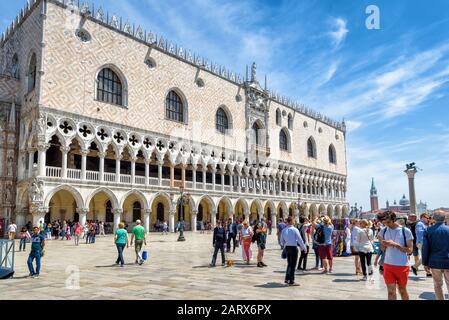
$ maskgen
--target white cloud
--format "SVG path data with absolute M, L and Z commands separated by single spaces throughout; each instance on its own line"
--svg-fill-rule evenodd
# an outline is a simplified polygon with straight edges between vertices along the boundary
M 349 31 L 346 26 L 347 26 L 347 24 L 345 20 L 341 18 L 337 18 L 332 21 L 333 26 L 336 30 L 329 32 L 329 34 L 333 40 L 333 44 L 335 47 L 339 47 L 346 37 L 346 36 Z
M 352 132 L 356 130 L 362 126 L 362 122 L 356 121 L 348 120 L 344 122 L 346 122 L 347 132 Z

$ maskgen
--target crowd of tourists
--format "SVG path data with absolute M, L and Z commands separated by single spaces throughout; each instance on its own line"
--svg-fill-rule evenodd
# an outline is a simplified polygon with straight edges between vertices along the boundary
M 407 219 L 397 218 L 395 212 L 387 211 L 377 215 L 375 220 L 364 220 L 354 219 L 344 229 L 346 252 L 354 257 L 354 272 L 356 276 L 360 275 L 362 281 L 368 280 L 377 268 L 384 279 L 388 293 L 388 299 L 397 299 L 397 291 L 403 300 L 409 299 L 407 284 L 410 271 L 417 276 L 421 266 L 427 277 L 433 278 L 436 299 L 444 299 L 443 286 L 444 281 L 449 292 L 449 228 L 445 222 L 445 213 L 436 211 L 432 217 L 425 213 L 418 217 L 412 214 Z M 306 273 L 312 270 L 317 270 L 324 274 L 333 274 L 333 245 L 332 238 L 334 231 L 332 220 L 327 216 L 318 217 L 311 221 L 306 217 L 301 216 L 297 224 L 294 216 L 279 220 L 276 234 L 282 258 L 287 260 L 287 267 L 285 275 L 285 284 L 291 286 L 296 286 L 295 273 Z M 47 224 L 43 222 L 38 226 L 32 228 L 30 221 L 17 233 L 17 226 L 12 222 L 8 228 L 9 239 L 20 238 L 19 251 L 25 251 L 27 242 L 31 242 L 31 249 L 27 263 L 31 276 L 38 277 L 40 272 L 40 259 L 45 253 L 45 240 L 70 240 L 73 236 L 75 245 L 79 245 L 80 239 L 85 239 L 86 244 L 94 243 L 97 235 L 105 235 L 105 227 L 103 222 L 88 220 L 84 226 L 77 222 L 58 220 Z M 242 219 L 237 220 L 217 221 L 216 226 L 213 230 L 212 244 L 214 249 L 210 267 L 215 267 L 219 251 L 222 265 L 226 265 L 226 253 L 234 252 L 240 245 L 243 263 L 250 264 L 252 257 L 252 247 L 254 243 L 257 247 L 257 267 L 267 267 L 264 261 L 264 254 L 267 243 L 267 237 L 272 231 L 271 222 L 263 219 L 250 222 Z M 129 239 L 125 223 L 120 223 L 114 235 L 114 243 L 117 249 L 116 265 L 124 266 L 123 250 L 134 244 L 135 264 L 143 264 L 147 253 L 142 247 L 147 244 L 146 231 L 138 219 Z M 310 248 L 315 252 L 314 267 L 308 270 L 307 265 Z M 36 269 L 33 268 L 33 261 L 36 261 Z

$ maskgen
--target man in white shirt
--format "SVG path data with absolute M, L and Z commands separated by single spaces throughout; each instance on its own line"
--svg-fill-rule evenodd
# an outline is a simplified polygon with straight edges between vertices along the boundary
M 412 232 L 408 228 L 399 225 L 396 221 L 396 213 L 386 210 L 384 224 L 386 228 L 382 230 L 380 235 L 382 239 L 381 244 L 381 248 L 385 250 L 384 265 L 384 278 L 388 291 L 388 300 L 397 300 L 396 289 L 398 289 L 401 296 L 402 300 L 409 300 L 409 296 L 406 288 L 410 266 L 409 268 L 408 254 L 411 254 L 413 249 L 413 237 Z
M 308 251 L 301 237 L 298 229 L 294 225 L 295 221 L 293 217 L 289 216 L 287 219 L 288 226 L 283 229 L 280 238 L 280 242 L 281 246 L 285 251 L 288 265 L 286 270 L 285 283 L 290 286 L 299 285 L 294 283 L 295 277 L 295 269 L 298 258 L 298 247 L 299 245 L 302 251 Z
M 12 222 L 11 223 L 8 227 L 8 238 L 9 240 L 13 240 L 15 239 L 15 235 L 17 231 L 17 225 Z
M 356 272 L 355 270 L 356 275 L 362 274 L 360 259 L 358 252 L 358 242 L 357 244 L 358 233 L 362 231 L 360 227 L 360 220 L 358 219 L 353 219 L 352 225 L 351 238 L 351 251 L 354 256 L 354 261 Z

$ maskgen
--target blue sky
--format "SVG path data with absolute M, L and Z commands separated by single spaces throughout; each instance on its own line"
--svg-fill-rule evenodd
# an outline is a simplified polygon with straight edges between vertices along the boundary
M 449 98 L 448 94 L 449 84 L 449 2 L 444 0 L 422 1 L 351 1 L 337 0 L 283 1 L 249 0 L 230 1 L 196 0 L 183 1 L 167 0 L 96 0 L 95 4 L 107 10 L 158 34 L 213 61 L 239 73 L 244 74 L 246 64 L 257 63 L 259 76 L 267 74 L 269 88 L 301 102 L 338 120 L 346 119 L 348 125 L 347 140 L 348 174 L 348 201 L 368 208 L 371 177 L 375 178 L 381 205 L 388 199 L 391 203 L 408 192 L 405 164 L 414 161 L 422 170 L 417 174 L 416 183 L 417 199 L 427 201 L 431 208 L 449 205 Z M 0 8 L 1 29 L 4 31 L 25 1 L 2 1 Z M 365 27 L 366 7 L 373 4 L 380 8 L 380 30 L 369 30 Z

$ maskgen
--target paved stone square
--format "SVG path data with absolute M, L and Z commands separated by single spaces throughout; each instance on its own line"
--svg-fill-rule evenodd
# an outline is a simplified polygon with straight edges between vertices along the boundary
M 133 264 L 135 259 L 134 250 L 130 248 L 125 250 L 125 268 L 120 268 L 114 264 L 117 255 L 112 236 L 98 237 L 95 244 L 75 246 L 73 241 L 47 240 L 46 256 L 42 260 L 41 277 L 37 279 L 29 278 L 26 263 L 28 252 L 15 252 L 15 278 L 6 280 L 0 280 L 0 300 L 9 299 L 166 299 L 215 299 L 219 300 L 234 299 L 328 299 L 348 300 L 371 299 L 386 299 L 386 287 L 376 270 L 371 282 L 362 282 L 353 273 L 353 257 L 339 258 L 334 259 L 334 275 L 323 275 L 316 271 L 297 276 L 298 287 L 285 287 L 283 283 L 286 261 L 280 258 L 280 251 L 275 235 L 269 235 L 265 261 L 268 267 L 257 269 L 255 260 L 249 265 L 242 263 L 240 247 L 234 254 L 227 254 L 237 261 L 233 267 L 222 267 L 220 257 L 216 268 L 209 268 L 212 252 L 212 234 L 205 234 L 185 232 L 186 242 L 176 242 L 178 234 L 163 235 L 159 233 L 150 234 L 147 248 L 150 260 L 141 266 Z M 423 271 L 417 276 L 411 275 L 409 281 L 410 299 L 434 299 L 432 279 L 427 279 Z M 79 270 L 79 289 L 73 289 L 72 279 L 77 279 L 77 273 L 71 273 L 72 270 Z M 312 251 L 308 265 L 314 267 L 314 255 Z M 255 258 L 257 248 L 254 244 L 253 257 Z

